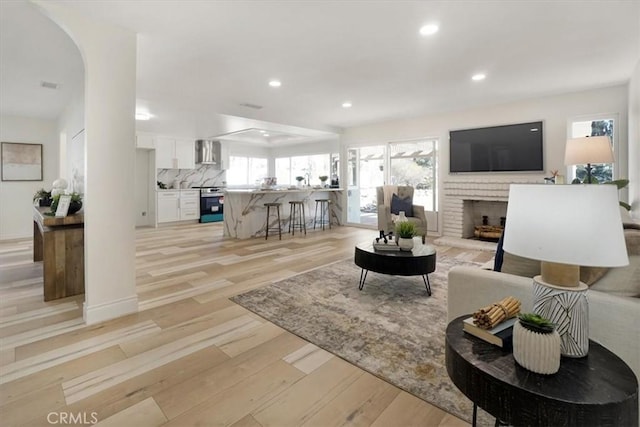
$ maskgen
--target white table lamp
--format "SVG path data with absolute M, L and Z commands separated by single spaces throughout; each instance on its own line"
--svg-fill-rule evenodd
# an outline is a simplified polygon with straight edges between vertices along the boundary
M 567 140 L 565 151 L 565 165 L 586 165 L 587 175 L 587 179 L 586 183 L 591 183 L 591 164 L 604 163 L 613 163 L 614 161 L 610 140 L 608 136 L 597 136 L 589 137 L 585 137 L 575 138 Z
M 555 323 L 562 340 L 562 355 L 576 357 L 586 356 L 588 349 L 588 308 L 586 296 L 587 286 L 580 281 L 580 266 L 615 267 L 629 265 L 618 203 L 618 193 L 615 185 L 543 185 L 511 184 L 510 189 L 503 246 L 505 251 L 512 254 L 541 261 L 541 275 L 534 277 L 534 311 Z

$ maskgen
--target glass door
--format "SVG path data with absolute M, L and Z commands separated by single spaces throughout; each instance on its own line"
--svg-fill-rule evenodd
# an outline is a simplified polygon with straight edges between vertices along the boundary
M 385 145 L 352 148 L 348 149 L 347 154 L 348 159 L 347 172 L 348 195 L 347 202 L 347 222 L 355 224 L 370 225 L 377 227 L 377 214 L 376 187 L 384 184 Z
M 409 185 L 414 187 L 414 204 L 424 206 L 427 218 L 429 231 L 438 231 L 437 212 L 437 175 L 438 143 L 437 139 L 429 138 L 398 142 L 393 142 L 382 145 L 347 148 L 347 184 L 348 188 L 347 209 L 347 223 L 371 226 L 377 229 L 377 211 L 376 188 L 387 183 L 391 185 Z
M 437 139 L 426 139 L 400 142 L 389 143 L 390 172 L 388 182 L 392 185 L 406 185 L 414 187 L 414 204 L 424 206 L 428 225 L 428 230 L 437 231 L 437 147 Z

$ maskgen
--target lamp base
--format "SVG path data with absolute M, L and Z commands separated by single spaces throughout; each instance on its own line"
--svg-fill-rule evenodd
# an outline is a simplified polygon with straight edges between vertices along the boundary
M 533 278 L 533 311 L 554 323 L 561 339 L 561 352 L 563 356 L 579 358 L 587 355 L 589 347 L 587 285 L 579 281 L 578 287 L 568 287 L 558 286 L 545 282 L 540 275 Z

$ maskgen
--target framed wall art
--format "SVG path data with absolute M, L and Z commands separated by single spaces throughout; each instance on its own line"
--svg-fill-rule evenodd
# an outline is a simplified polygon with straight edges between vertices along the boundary
M 1 181 L 43 181 L 43 144 L 1 142 L 0 154 L 1 160 Z

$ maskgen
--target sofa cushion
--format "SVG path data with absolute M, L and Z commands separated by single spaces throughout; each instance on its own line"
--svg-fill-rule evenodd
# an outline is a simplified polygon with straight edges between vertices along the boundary
M 589 288 L 592 290 L 604 292 L 619 296 L 632 297 L 640 297 L 640 255 L 629 255 L 629 265 L 624 267 L 610 268 L 608 272 L 599 280 Z
M 390 207 L 391 213 L 398 215 L 400 211 L 405 211 L 405 216 L 409 217 L 413 217 L 413 210 L 411 197 L 401 198 L 396 194 L 393 194 Z
M 634 229 L 625 229 L 624 232 L 626 248 L 627 248 L 628 255 L 640 255 L 640 230 Z

